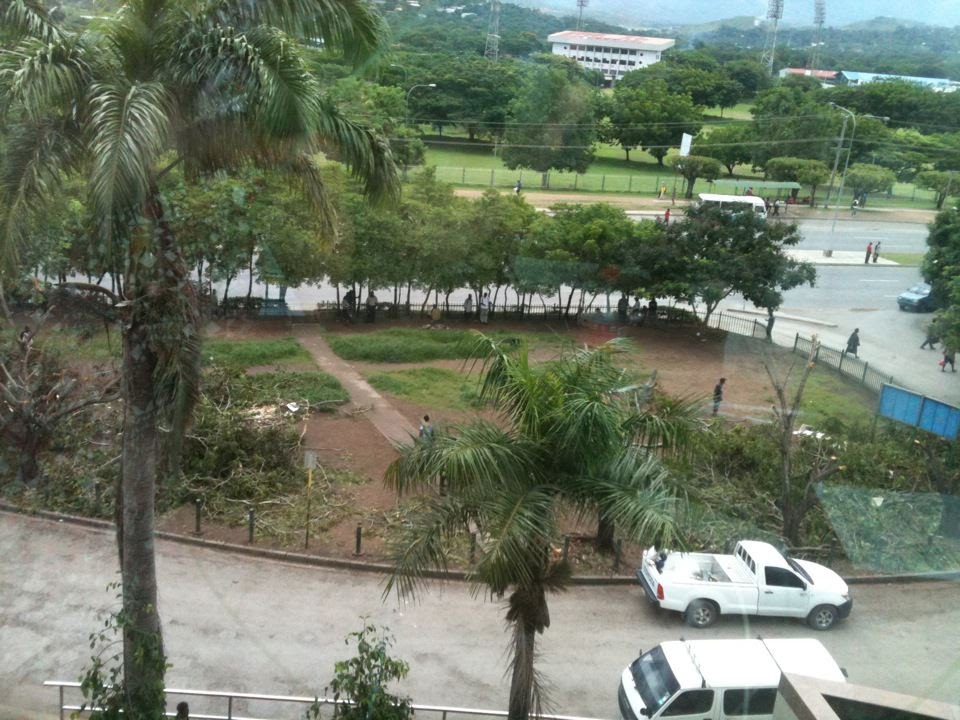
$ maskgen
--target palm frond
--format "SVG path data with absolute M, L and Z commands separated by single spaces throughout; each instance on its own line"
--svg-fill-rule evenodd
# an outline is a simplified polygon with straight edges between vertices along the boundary
M 113 235 L 114 219 L 118 210 L 140 207 L 148 193 L 153 165 L 164 148 L 169 129 L 172 100 L 160 83 L 96 83 L 91 87 L 89 101 L 91 112 L 89 150 L 94 162 L 91 170 L 90 191 L 101 221 L 101 231 L 107 239 Z
M 36 120 L 52 108 L 62 107 L 67 113 L 73 110 L 72 104 L 90 84 L 90 70 L 87 60 L 88 50 L 80 39 L 74 38 L 63 38 L 53 42 L 29 38 L 7 52 L 0 53 L 0 96 L 4 101 L 2 105 L 4 113 L 14 109 L 21 110 Z
M 35 210 L 37 200 L 49 199 L 60 185 L 61 172 L 76 166 L 81 147 L 78 141 L 78 130 L 72 121 L 56 118 L 36 121 L 30 120 L 9 127 L 5 153 L 0 162 L 0 268 L 0 272 L 8 270 L 16 263 L 25 230 L 29 225 L 27 219 Z
M 672 451 L 681 448 L 692 449 L 697 437 L 705 426 L 701 415 L 703 400 L 700 396 L 675 397 L 659 395 L 643 405 L 635 404 L 625 423 L 625 430 L 635 443 L 644 448 L 651 449 L 658 448 Z
M 202 9 L 202 14 L 212 22 L 244 28 L 271 25 L 302 38 L 322 41 L 325 48 L 342 51 L 346 59 L 353 63 L 360 63 L 379 53 L 386 47 L 388 35 L 384 21 L 366 0 L 258 0 L 252 3 L 245 0 L 211 0 Z
M 52 43 L 59 41 L 63 36 L 63 32 L 50 16 L 50 12 L 42 3 L 31 0 L 4 0 L 0 5 L 0 29 L 8 32 L 15 36 L 28 36 Z
M 445 571 L 448 566 L 448 545 L 451 537 L 464 529 L 469 518 L 469 514 L 463 505 L 453 496 L 438 499 L 432 498 L 424 499 L 399 538 L 389 547 L 394 569 L 386 581 L 383 598 L 396 591 L 399 598 L 415 598 L 432 571 Z

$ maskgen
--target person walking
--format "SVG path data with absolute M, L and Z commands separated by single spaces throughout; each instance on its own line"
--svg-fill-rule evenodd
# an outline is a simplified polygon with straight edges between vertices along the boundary
M 626 295 L 623 292 L 617 304 L 617 311 L 620 324 L 625 324 L 627 323 L 629 307 L 629 301 Z
M 855 327 L 855 329 L 848 339 L 846 348 L 844 353 L 849 353 L 858 358 L 858 349 L 860 342 L 859 333 L 859 329 Z
M 522 187 L 522 183 L 520 179 L 518 179 L 514 188 L 514 192 L 517 196 L 521 193 Z
M 378 305 L 378 299 L 372 290 L 368 292 L 366 303 L 366 323 L 374 323 L 376 312 Z
M 667 188 L 665 184 L 661 184 L 658 195 L 658 199 L 662 199 L 665 195 L 667 191 Z
M 872 261 L 874 263 L 876 263 L 878 259 L 881 243 L 879 240 L 874 246 L 873 250 Z
M 865 264 L 869 263 L 873 254 L 873 245 L 870 241 L 866 249 L 866 254 L 864 262 Z
M 857 198 L 854 198 L 851 204 L 851 211 L 853 216 L 855 216 L 859 207 L 859 203 Z
M 664 213 L 664 223 L 669 226 L 671 212 L 670 208 L 667 208 Z
M 955 363 L 955 351 L 951 348 L 944 348 L 942 361 L 940 361 L 941 371 L 944 372 L 947 364 L 949 364 L 952 372 L 956 372 Z
M 723 400 L 724 387 L 726 382 L 726 377 L 721 377 L 715 386 L 713 392 L 713 416 L 717 416 L 719 411 L 720 406 Z
M 419 438 L 426 442 L 432 441 L 434 436 L 434 429 L 428 414 L 425 414 L 422 419 L 419 428 Z
M 482 296 L 479 302 L 480 320 L 480 324 L 488 324 L 489 315 L 491 303 L 489 296 L 489 292 L 485 291 Z
M 464 311 L 465 319 L 469 321 L 471 319 L 473 310 L 473 297 L 471 292 L 467 298 L 464 304 Z
M 924 349 L 928 347 L 931 349 L 935 349 L 935 347 L 939 341 L 939 333 L 935 322 L 929 322 L 926 327 L 926 340 L 921 344 L 920 349 Z

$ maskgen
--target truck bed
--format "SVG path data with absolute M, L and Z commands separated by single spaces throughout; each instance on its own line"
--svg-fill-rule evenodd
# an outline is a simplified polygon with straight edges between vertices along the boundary
M 697 553 L 683 553 L 675 552 L 669 554 L 659 576 L 671 582 L 710 582 L 755 585 L 755 580 L 739 559 L 732 555 L 717 555 Z

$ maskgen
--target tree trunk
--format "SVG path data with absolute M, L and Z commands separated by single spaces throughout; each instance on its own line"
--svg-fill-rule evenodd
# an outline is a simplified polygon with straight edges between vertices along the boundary
M 534 671 L 536 626 L 530 622 L 525 622 L 521 619 L 517 621 L 514 633 L 513 659 L 508 710 L 508 720 L 527 720 L 534 709 Z
M 164 684 L 162 657 L 162 642 L 158 603 L 154 540 L 154 503 L 156 491 L 158 432 L 158 411 L 154 395 L 154 381 L 157 359 L 150 342 L 148 325 L 139 310 L 135 310 L 133 318 L 124 334 L 123 383 L 124 410 L 121 483 L 122 508 L 119 512 L 122 524 L 119 529 L 123 613 L 126 621 L 123 628 L 123 660 L 126 707 L 145 710 L 143 717 L 148 717 Z
M 600 511 L 598 517 L 598 523 L 595 542 L 594 544 L 597 551 L 604 554 L 612 555 L 615 550 L 615 524 L 604 511 Z

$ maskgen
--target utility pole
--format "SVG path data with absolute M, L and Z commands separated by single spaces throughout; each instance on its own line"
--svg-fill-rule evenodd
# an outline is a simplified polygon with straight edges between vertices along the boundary
M 577 0 L 578 13 L 577 30 L 582 30 L 583 13 L 584 9 L 588 4 L 588 0 Z
M 816 28 L 815 40 L 811 60 L 811 70 L 815 71 L 819 69 L 821 53 L 823 27 L 825 23 L 825 0 L 815 0 L 814 20 L 814 24 Z

